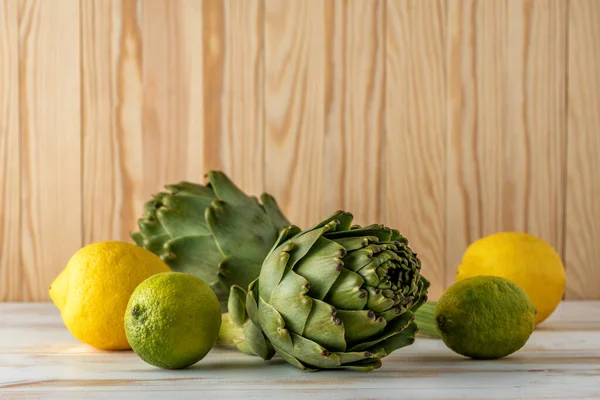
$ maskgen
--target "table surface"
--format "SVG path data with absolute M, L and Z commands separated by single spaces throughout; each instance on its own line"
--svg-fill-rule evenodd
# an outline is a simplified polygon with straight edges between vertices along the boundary
M 511 399 L 600 399 L 600 301 L 563 302 L 550 319 L 536 329 L 526 346 L 518 352 L 501 360 L 483 361 L 470 360 L 453 353 L 439 340 L 419 339 L 413 345 L 395 352 L 384 360 L 383 367 L 371 373 L 338 371 L 308 372 L 301 371 L 276 358 L 268 362 L 228 349 L 214 348 L 205 359 L 189 369 L 174 371 L 158 369 L 143 362 L 131 351 L 111 352 L 99 351 L 78 342 L 65 328 L 55 307 L 46 303 L 0 304 L 0 398 L 182 398 L 231 399 L 236 398 L 253 399 L 274 398 L 281 399 L 326 398 L 330 400 L 351 398 L 378 399 Z

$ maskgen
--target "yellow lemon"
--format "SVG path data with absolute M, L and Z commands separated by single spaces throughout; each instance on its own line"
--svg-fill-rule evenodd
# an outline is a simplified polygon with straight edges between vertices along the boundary
M 158 273 L 170 271 L 168 267 L 158 256 L 147 250 L 129 243 L 117 241 L 107 241 L 90 244 L 82 248 L 73 255 L 64 269 L 50 286 L 49 293 L 52 300 L 60 311 L 64 324 L 79 341 L 100 349 L 111 350 L 130 349 L 124 328 L 124 315 L 130 296 L 137 286 L 147 278 Z
M 561 258 L 551 245 L 543 240 L 530 234 L 517 232 L 499 232 L 480 239 L 472 243 L 465 252 L 461 263 L 458 269 L 456 279 L 458 281 L 475 276 L 484 275 L 496 276 L 505 278 L 520 286 L 526 293 L 537 310 L 535 323 L 539 324 L 552 314 L 562 299 L 565 289 L 566 274 Z

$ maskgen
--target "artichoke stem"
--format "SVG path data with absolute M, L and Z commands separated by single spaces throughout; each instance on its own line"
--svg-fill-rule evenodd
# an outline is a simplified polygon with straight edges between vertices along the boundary
M 437 339 L 441 338 L 440 334 L 438 330 L 434 315 L 434 310 L 437 303 L 432 301 L 427 301 L 416 311 L 415 316 L 415 321 L 418 327 L 419 331 L 418 336 L 429 338 L 433 338 Z
M 227 346 L 236 347 L 239 343 L 243 342 L 245 338 L 243 328 L 235 325 L 232 321 L 228 312 L 227 313 L 222 314 L 222 322 L 217 340 L 216 339 L 215 345 L 220 346 Z

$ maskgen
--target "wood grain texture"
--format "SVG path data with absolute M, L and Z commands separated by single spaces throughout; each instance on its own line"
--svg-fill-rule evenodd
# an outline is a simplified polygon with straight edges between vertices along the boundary
M 325 165 L 323 178 L 326 191 L 323 199 L 324 207 L 321 215 L 329 215 L 339 209 L 344 209 L 354 214 L 356 223 L 363 225 L 383 222 L 381 210 L 382 186 L 382 143 L 384 134 L 385 66 L 385 51 L 384 22 L 385 2 L 381 0 L 363 1 L 330 0 L 326 2 L 326 22 L 325 53 L 326 57 L 325 128 Z
M 82 171 L 83 175 L 83 209 L 84 243 L 118 239 L 127 241 L 129 232 L 134 228 L 144 200 L 141 184 L 143 178 L 142 151 L 142 70 L 141 37 L 139 13 L 142 2 L 134 0 L 111 0 L 107 1 L 83 1 L 81 5 L 82 125 L 83 155 Z
M 20 55 L 20 118 L 22 142 L 21 162 L 22 190 L 22 265 L 24 276 L 24 288 L 23 299 L 28 300 L 48 300 L 48 287 L 82 243 L 81 186 L 81 143 L 80 130 L 81 116 L 79 0 L 37 1 L 21 0 L 19 13 Z
M 411 248 L 419 254 L 423 265 L 422 273 L 431 281 L 430 298 L 437 298 L 443 289 L 445 274 L 445 219 L 446 91 L 445 66 L 446 6 L 443 0 L 394 0 L 387 2 L 386 99 L 386 120 L 384 186 L 384 212 L 386 224 L 397 228 L 408 238 Z
M 204 23 L 203 42 L 204 88 L 204 128 L 205 136 L 204 163 L 205 169 L 214 168 L 222 168 L 239 185 L 247 192 L 258 195 L 264 187 L 264 145 L 262 108 L 263 104 L 263 54 L 262 50 L 263 32 L 262 0 L 205 0 L 203 18 Z
M 494 232 L 505 230 L 528 231 L 550 242 L 558 251 L 562 251 L 564 167 L 564 121 L 566 9 L 564 0 L 518 2 L 504 1 L 484 2 L 451 0 L 449 4 L 448 92 L 447 215 L 446 245 L 447 249 L 447 285 L 452 283 L 463 252 L 472 241 Z
M 567 39 L 567 2 L 563 0 L 536 0 L 523 2 L 507 1 L 507 44 L 505 80 L 507 103 L 505 107 L 506 128 L 502 137 L 503 155 L 501 170 L 504 174 L 501 189 L 503 229 L 516 229 L 527 231 L 548 241 L 559 253 L 563 253 L 564 229 L 564 173 L 566 162 L 566 117 Z
M 264 110 L 265 120 L 265 187 L 278 201 L 291 222 L 304 228 L 313 225 L 326 215 L 322 211 L 323 198 L 329 195 L 330 188 L 324 187 L 324 168 L 330 166 L 324 151 L 325 105 L 325 19 L 324 15 L 326 3 L 321 0 L 309 0 L 296 2 L 277 0 L 265 0 L 265 27 L 264 40 L 265 62 L 264 66 L 265 94 Z
M 202 182 L 205 171 L 205 141 L 203 125 L 203 96 L 202 9 L 203 3 L 196 0 L 153 0 L 144 2 L 142 9 L 143 107 L 142 120 L 143 144 L 142 148 L 143 180 L 143 197 L 147 200 L 151 194 L 161 190 L 165 184 L 186 180 Z
M 14 0 L 8 0 L 0 2 L 0 301 L 15 301 L 21 299 L 22 290 L 21 257 L 21 240 L 20 227 L 21 209 L 20 198 L 21 192 L 20 169 L 19 88 L 19 47 L 18 24 L 18 2 Z
M 600 69 L 600 2 L 593 0 L 572 0 L 570 4 L 569 19 L 569 62 L 568 66 L 569 78 L 568 101 L 568 151 L 566 215 L 567 225 L 566 234 L 567 298 L 600 298 L 600 224 L 600 181 L 597 176 L 600 168 Z
M 600 302 L 563 302 L 552 317 L 533 333 L 526 345 L 516 353 L 499 360 L 469 360 L 450 351 L 441 340 L 418 339 L 414 344 L 394 352 L 384 359 L 382 368 L 370 373 L 358 373 L 350 371 L 323 371 L 317 374 L 303 372 L 288 364 L 277 356 L 267 362 L 232 349 L 214 347 L 205 358 L 191 368 L 177 371 L 156 368 L 143 362 L 131 351 L 108 352 L 95 350 L 78 342 L 63 325 L 58 310 L 51 304 L 0 304 L 0 387 L 0 398 L 29 398 L 41 396 L 45 398 L 144 398 L 295 399 L 321 398 L 327 392 L 327 399 L 369 398 L 398 399 L 400 394 L 409 399 L 595 399 L 600 389 Z
M 453 280 L 465 248 L 475 239 L 500 230 L 528 231 L 550 242 L 566 260 L 568 298 L 600 298 L 599 241 L 600 185 L 594 174 L 599 169 L 600 85 L 600 6 L 596 0 L 11 0 L 0 0 L 0 300 L 47 300 L 47 286 L 81 244 L 110 239 L 128 240 L 145 202 L 166 184 L 183 180 L 202 181 L 208 169 L 224 169 L 244 191 L 257 195 L 264 190 L 274 195 L 292 222 L 306 228 L 341 208 L 354 213 L 356 224 L 382 223 L 399 229 L 422 259 L 424 275 L 432 281 L 430 296 L 435 299 Z

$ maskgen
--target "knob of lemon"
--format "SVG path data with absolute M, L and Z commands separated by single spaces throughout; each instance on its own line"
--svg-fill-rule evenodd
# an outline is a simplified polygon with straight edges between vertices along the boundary
M 124 315 L 129 298 L 136 287 L 147 278 L 158 273 L 170 271 L 169 267 L 157 256 L 148 250 L 129 243 L 117 241 L 106 241 L 87 245 L 76 252 L 48 289 L 52 300 L 61 313 L 62 320 L 69 331 L 80 341 L 99 349 L 112 350 L 122 350 L 130 348 L 124 329 Z

